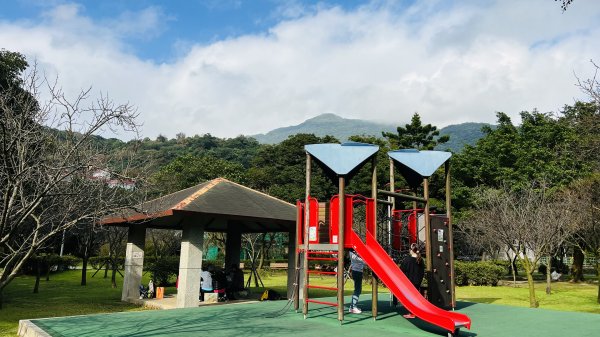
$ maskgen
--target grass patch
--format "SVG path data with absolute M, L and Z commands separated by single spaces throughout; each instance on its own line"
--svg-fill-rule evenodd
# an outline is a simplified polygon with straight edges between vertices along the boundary
M 545 292 L 546 281 L 539 280 L 536 284 L 536 295 L 540 304 L 540 308 L 567 311 L 584 312 L 600 314 L 600 304 L 596 303 L 598 284 L 586 283 L 552 282 L 552 292 L 549 296 Z M 456 288 L 457 299 L 471 302 L 506 305 L 525 307 L 529 307 L 529 297 L 528 288 L 526 283 L 517 283 L 517 288 L 511 285 L 497 286 L 465 286 Z M 266 288 L 274 289 L 282 294 L 286 293 L 286 274 L 278 272 L 265 275 L 263 279 Z M 327 286 L 336 286 L 336 278 L 331 276 L 313 277 L 311 279 L 311 284 Z M 335 296 L 335 292 L 316 289 L 311 289 L 308 296 L 314 298 Z M 353 288 L 353 280 L 348 280 L 345 286 L 345 295 L 351 295 Z M 371 285 L 365 282 L 363 286 L 363 294 L 371 294 Z M 388 289 L 380 285 L 379 292 L 383 294 L 388 293 Z M 382 295 L 379 300 L 385 300 L 386 295 Z M 257 290 L 264 290 L 263 287 Z
M 81 270 L 72 270 L 50 275 L 50 281 L 40 280 L 39 293 L 35 294 L 32 292 L 36 277 L 30 276 L 19 276 L 5 288 L 3 296 L 4 305 L 0 313 L 0 336 L 16 336 L 19 320 L 46 317 L 65 316 L 139 310 L 143 310 L 138 306 L 121 302 L 122 278 L 117 273 L 117 289 L 112 289 L 110 278 L 103 279 L 103 273 L 99 272 L 93 279 L 88 271 L 87 286 L 81 286 Z
M 540 308 L 556 310 L 596 313 L 600 314 L 600 304 L 596 303 L 598 288 L 598 284 L 582 283 L 556 282 L 552 282 L 552 292 L 549 296 L 545 292 L 546 283 L 541 281 L 535 283 L 536 291 L 536 296 L 539 302 Z M 481 303 L 489 303 L 525 307 L 529 307 L 529 298 L 528 287 L 526 283 L 518 283 L 516 287 L 509 285 L 495 287 L 481 286 L 474 286 L 456 287 L 456 293 L 457 299 Z

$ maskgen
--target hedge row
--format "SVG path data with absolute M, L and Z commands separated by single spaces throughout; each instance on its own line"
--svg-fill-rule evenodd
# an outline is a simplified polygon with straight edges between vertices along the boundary
M 81 263 L 81 259 L 77 257 L 70 255 L 63 255 L 62 257 L 56 254 L 38 254 L 40 255 L 35 255 L 28 260 L 24 266 L 23 273 L 30 275 L 36 275 L 38 268 L 38 264 L 39 262 L 40 273 L 47 273 L 50 271 L 62 271 L 66 270 L 73 269 Z
M 467 262 L 455 261 L 455 273 L 456 285 L 462 286 L 471 285 L 486 285 L 497 286 L 498 283 L 502 276 L 506 274 L 506 270 L 505 267 L 499 266 L 493 262 L 484 261 L 482 262 Z

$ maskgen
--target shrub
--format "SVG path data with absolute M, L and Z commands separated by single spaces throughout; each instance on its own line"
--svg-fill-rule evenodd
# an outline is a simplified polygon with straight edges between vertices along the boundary
M 455 281 L 457 285 L 486 285 L 497 286 L 499 280 L 504 275 L 506 271 L 505 267 L 499 266 L 492 262 L 485 261 L 483 262 L 467 262 L 455 261 Z
M 51 262 L 53 262 L 58 266 L 58 270 L 64 270 L 75 269 L 82 261 L 82 259 L 75 256 L 69 255 L 63 255 L 62 257 L 56 256 L 56 258 Z
M 179 271 L 179 256 L 170 256 L 166 257 L 162 257 L 157 259 L 151 263 L 148 264 L 148 270 L 151 274 L 151 278 L 156 286 L 166 286 L 170 284 L 169 281 L 171 277 L 176 275 Z
M 37 272 L 38 261 L 40 264 L 40 269 L 41 273 L 47 273 L 48 270 L 53 271 L 62 271 L 66 270 L 73 269 L 81 263 L 81 259 L 72 255 L 68 255 L 60 256 L 56 254 L 40 254 L 32 257 L 27 261 L 23 269 L 24 274 L 35 275 Z
M 538 268 L 538 272 L 541 274 L 545 276 L 547 272 L 547 266 L 544 264 L 540 264 Z

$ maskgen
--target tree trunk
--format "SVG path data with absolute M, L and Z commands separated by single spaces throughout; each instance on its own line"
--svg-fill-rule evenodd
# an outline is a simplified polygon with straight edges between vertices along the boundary
M 259 251 L 259 260 L 258 267 L 255 269 L 260 270 L 264 269 L 263 268 L 264 262 L 264 245 Z
M 108 273 L 110 262 L 107 260 L 105 263 L 104 278 L 107 278 L 108 277 Z
M 50 281 L 50 278 L 51 266 L 49 262 L 50 261 L 46 262 L 46 268 L 47 266 L 46 273 L 46 281 Z
M 36 279 L 34 287 L 33 292 L 37 294 L 39 291 L 39 287 L 41 272 L 41 261 L 39 257 L 38 256 L 36 263 Z
M 0 287 L 0 310 L 2 310 L 3 306 L 3 288 Z M 599 295 L 600 297 L 600 294 Z
M 515 257 L 513 258 L 511 263 L 513 270 L 515 278 L 515 283 L 516 281 L 516 276 L 520 275 L 518 273 L 517 258 L 518 258 L 515 254 Z
M 535 308 L 539 307 L 539 304 L 536 298 L 535 291 L 535 285 L 533 279 L 533 270 L 529 270 L 528 272 L 527 270 L 527 275 L 529 291 L 530 306 L 531 308 Z
M 533 278 L 533 274 L 535 271 L 535 264 L 531 263 L 526 255 L 525 254 L 522 260 L 526 270 L 529 290 L 529 294 L 530 306 L 531 308 L 535 308 L 539 307 L 539 304 L 536 298 L 535 291 L 535 286 Z
M 83 260 L 82 268 L 81 281 L 81 286 L 86 286 L 87 284 L 87 266 L 89 258 L 88 256 L 84 256 L 82 260 Z
M 515 262 L 512 262 L 510 267 L 513 279 L 513 287 L 514 287 L 518 286 L 516 284 L 516 267 L 514 263 Z
M 579 246 L 573 246 L 573 262 L 571 268 L 571 282 L 579 282 L 584 281 L 583 272 L 584 253 Z
M 552 256 L 549 256 L 548 259 L 547 267 L 546 272 L 546 288 L 545 290 L 547 295 L 551 294 L 551 280 L 552 260 Z
M 112 261 L 111 263 L 112 267 L 111 284 L 112 288 L 117 288 L 116 279 L 117 267 L 117 263 L 116 265 L 115 261 Z

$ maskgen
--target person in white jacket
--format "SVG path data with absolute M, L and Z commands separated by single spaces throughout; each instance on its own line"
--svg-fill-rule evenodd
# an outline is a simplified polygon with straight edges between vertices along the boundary
M 200 300 L 204 302 L 204 293 L 211 292 L 213 292 L 212 276 L 211 272 L 213 271 L 213 266 L 211 265 L 207 265 L 209 266 L 203 266 L 203 267 L 200 272 L 201 280 L 201 287 Z

